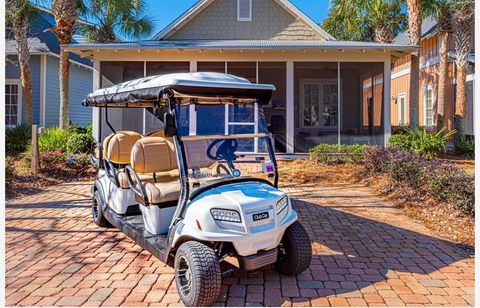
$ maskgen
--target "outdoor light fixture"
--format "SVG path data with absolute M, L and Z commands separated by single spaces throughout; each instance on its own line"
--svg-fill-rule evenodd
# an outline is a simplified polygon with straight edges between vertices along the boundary
M 278 214 L 286 208 L 288 204 L 288 198 L 285 194 L 285 196 L 277 202 L 276 206 L 276 210 L 277 214 Z
M 240 223 L 241 221 L 240 215 L 237 211 L 233 210 L 221 209 L 215 209 L 215 208 L 210 210 L 211 214 L 215 221 L 216 220 L 220 221 L 233 222 Z

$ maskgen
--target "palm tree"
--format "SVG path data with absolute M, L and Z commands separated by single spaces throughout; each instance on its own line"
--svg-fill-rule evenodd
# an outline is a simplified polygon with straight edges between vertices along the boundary
M 153 29 L 153 25 L 150 18 L 144 14 L 146 8 L 144 0 L 127 1 L 123 0 L 89 0 L 89 8 L 86 12 L 86 16 L 97 25 L 82 25 L 85 31 L 86 36 L 93 42 L 105 43 L 118 40 L 117 34 L 127 38 L 141 38 L 150 35 Z
M 30 55 L 27 38 L 29 25 L 29 20 L 35 16 L 38 10 L 27 0 L 6 0 L 6 21 L 12 32 L 15 40 L 18 53 L 18 58 L 20 66 L 20 76 L 22 84 L 22 122 L 26 124 L 33 124 L 32 107 L 32 85 L 30 67 Z
M 332 0 L 329 15 L 321 25 L 327 30 L 339 39 L 348 40 L 375 41 L 385 43 L 390 43 L 399 32 L 404 30 L 406 17 L 402 10 L 402 1 L 398 0 L 361 0 L 357 1 L 345 0 Z
M 437 28 L 439 33 L 440 47 L 440 64 L 438 92 L 437 109 L 438 118 L 437 119 L 437 126 L 440 130 L 445 124 L 445 106 L 448 72 L 448 38 L 453 29 L 452 24 L 452 20 L 454 12 L 452 5 L 452 0 L 437 0 L 433 1 L 425 1 L 421 3 L 424 9 L 424 14 L 431 15 L 437 20 Z
M 468 60 L 469 53 L 471 52 L 474 21 L 474 0 L 455 0 L 454 5 L 457 11 L 457 15 L 454 20 L 455 24 L 455 36 L 456 58 L 457 72 L 456 79 L 457 83 L 456 92 L 456 103 L 455 108 L 457 136 L 461 138 L 464 134 L 465 130 L 465 120 L 467 101 L 467 93 L 466 80 Z
M 56 24 L 54 28 L 51 29 L 61 45 L 70 44 L 76 29 L 76 23 L 78 15 L 78 0 L 53 0 L 52 10 L 55 17 Z M 68 127 L 69 123 L 69 67 L 70 63 L 69 58 L 69 53 L 65 51 L 63 46 L 60 51 L 59 77 L 60 83 L 60 104 L 59 127 L 64 128 Z
M 419 54 L 417 50 L 411 54 L 410 90 L 409 96 L 410 100 L 410 127 L 414 129 L 418 128 L 419 123 L 419 75 L 420 71 L 419 62 Z M 420 0 L 406 0 L 408 13 L 408 32 L 411 44 L 416 46 L 420 46 L 422 21 L 421 6 Z

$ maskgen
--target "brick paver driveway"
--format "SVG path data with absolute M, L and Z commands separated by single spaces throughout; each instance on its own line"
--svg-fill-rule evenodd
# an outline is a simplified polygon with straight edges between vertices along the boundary
M 438 305 L 473 305 L 474 283 L 474 270 L 473 257 L 455 245 L 432 236 L 426 228 L 410 219 L 362 186 L 340 186 L 318 187 L 310 185 L 285 186 L 313 242 L 314 255 L 310 269 L 297 277 L 280 276 L 271 269 L 249 273 L 239 271 L 224 279 L 224 287 L 218 305 L 319 306 Z M 114 306 L 181 305 L 174 285 L 172 268 L 163 264 L 115 229 L 102 229 L 94 225 L 90 217 L 89 186 L 85 183 L 71 183 L 50 187 L 46 192 L 8 202 L 6 212 L 6 305 L 65 306 Z

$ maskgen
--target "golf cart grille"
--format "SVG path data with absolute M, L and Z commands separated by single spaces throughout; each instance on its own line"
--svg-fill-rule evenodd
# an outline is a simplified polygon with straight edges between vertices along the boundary
M 248 271 L 257 269 L 267 265 L 273 264 L 277 261 L 278 253 L 278 248 L 273 249 L 268 251 L 261 251 L 254 255 L 250 256 L 243 257 L 239 256 L 238 258 L 241 268 L 242 268 Z

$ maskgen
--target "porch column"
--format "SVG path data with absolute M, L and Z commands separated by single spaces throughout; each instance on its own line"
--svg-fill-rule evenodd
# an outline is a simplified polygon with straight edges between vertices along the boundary
M 93 107 L 92 116 L 93 136 L 96 140 L 100 141 L 101 139 L 101 126 L 100 122 L 101 118 L 101 112 L 100 108 L 96 107 Z M 93 92 L 101 87 L 100 63 L 100 61 L 95 60 L 93 63 Z
M 189 108 L 189 135 L 196 135 L 197 121 L 196 122 L 197 118 L 195 107 L 195 105 L 190 105 Z M 197 61 L 192 61 L 194 60 L 190 61 L 190 72 L 197 72 Z
M 383 84 L 384 88 L 383 95 L 384 106 L 383 110 L 384 114 L 384 146 L 386 146 L 391 135 L 391 77 L 391 60 L 389 56 L 388 60 L 384 61 L 384 69 Z M 372 83 L 372 89 L 374 89 L 374 85 Z
M 289 60 L 286 64 L 286 153 L 294 153 L 294 64 L 293 60 Z

